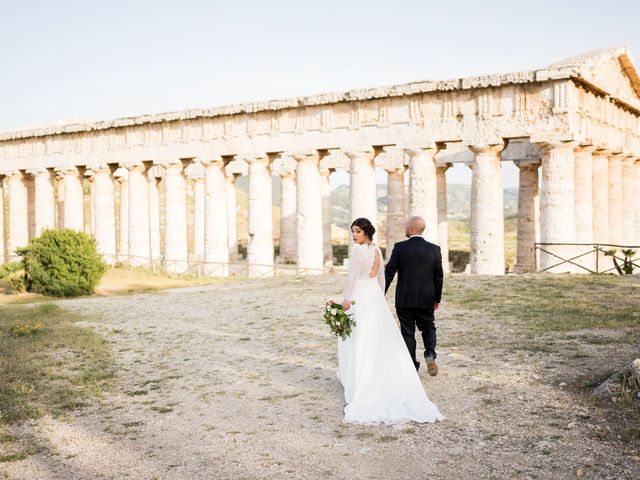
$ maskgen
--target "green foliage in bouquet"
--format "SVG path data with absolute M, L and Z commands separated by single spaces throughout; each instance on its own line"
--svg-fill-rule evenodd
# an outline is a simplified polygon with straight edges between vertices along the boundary
M 95 240 L 84 233 L 68 229 L 61 230 L 46 230 L 39 236 L 32 239 L 28 246 L 17 250 L 18 254 L 23 257 L 27 290 L 53 296 L 66 297 L 89 294 L 93 292 L 96 286 L 107 269 L 106 265 L 97 251 Z
M 332 334 L 339 337 L 344 341 L 351 333 L 353 328 L 356 324 L 355 320 L 353 320 L 353 314 L 346 314 L 341 304 L 336 303 L 332 301 L 330 301 L 325 304 L 324 313 L 324 318 L 325 322 L 330 328 Z M 356 302 L 351 302 L 353 306 Z

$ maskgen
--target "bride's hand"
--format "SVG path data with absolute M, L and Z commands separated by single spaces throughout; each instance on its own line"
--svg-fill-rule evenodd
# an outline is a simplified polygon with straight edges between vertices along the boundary
M 348 300 L 344 299 L 342 303 L 343 310 L 346 311 L 350 309 L 351 305 L 351 304 Z

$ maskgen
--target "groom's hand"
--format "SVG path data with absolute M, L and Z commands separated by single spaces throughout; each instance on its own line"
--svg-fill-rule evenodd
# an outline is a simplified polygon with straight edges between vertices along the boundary
M 342 305 L 344 311 L 350 310 L 351 304 L 348 300 L 343 300 Z
M 438 310 L 440 305 L 439 303 L 434 303 L 434 311 Z

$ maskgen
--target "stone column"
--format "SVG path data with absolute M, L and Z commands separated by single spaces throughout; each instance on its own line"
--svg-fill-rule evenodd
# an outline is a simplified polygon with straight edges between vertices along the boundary
M 441 248 L 442 260 L 442 265 L 444 273 L 449 273 L 449 267 L 448 233 L 448 212 L 447 197 L 446 172 L 451 165 L 450 163 L 442 167 L 437 167 L 436 171 L 437 181 L 437 197 L 438 219 L 438 244 Z
M 388 174 L 387 181 L 387 221 L 386 244 L 386 255 L 387 259 L 390 257 L 394 244 L 405 239 L 405 226 L 406 220 L 404 194 L 404 174 L 406 167 L 398 168 L 389 168 L 385 169 Z
M 633 156 L 626 156 L 623 161 L 623 183 L 622 187 L 623 191 L 623 212 L 622 219 L 623 225 L 622 240 L 622 244 L 628 246 L 638 245 L 635 241 L 635 209 L 634 188 L 635 179 L 634 164 L 637 158 Z
M 437 178 L 435 156 L 438 151 L 438 148 L 422 148 L 418 149 L 411 149 L 405 150 L 409 157 L 409 188 L 410 196 L 409 203 L 410 207 L 409 216 L 420 216 L 424 218 L 426 224 L 426 228 L 423 234 L 424 238 L 437 245 L 438 241 L 438 227 Z
M 263 156 L 245 159 L 249 165 L 248 224 L 248 232 L 249 238 L 247 250 L 249 277 L 261 276 L 273 276 L 273 265 L 274 257 L 272 214 L 272 183 L 268 156 Z
M 222 158 L 201 161 L 205 168 L 204 179 L 204 247 L 205 275 L 210 275 L 224 277 L 229 275 L 228 203 L 227 199 L 228 189 L 224 168 L 225 164 Z
M 205 241 L 205 183 L 204 176 L 200 175 L 196 175 L 191 177 L 193 184 L 194 217 L 193 222 L 193 254 L 196 259 L 204 259 Z M 224 184 L 225 192 L 225 201 L 226 199 L 226 183 Z M 225 205 L 225 212 L 226 210 L 226 203 Z
M 62 180 L 64 192 L 64 200 L 63 227 L 83 232 L 84 230 L 84 206 L 83 183 L 79 170 L 75 167 L 62 168 L 57 170 Z
M 483 145 L 469 146 L 474 155 L 472 170 L 471 213 L 470 217 L 471 227 L 471 239 L 470 270 L 472 274 L 505 275 L 503 186 L 500 153 L 504 148 L 504 144 L 498 145 Z
M 582 146 L 576 148 L 574 154 L 574 189 L 575 227 L 575 238 L 576 243 L 592 244 L 594 240 L 593 217 L 593 156 L 594 146 Z M 575 254 L 580 255 L 585 253 L 589 254 L 575 260 L 575 263 L 584 267 L 589 270 L 580 268 L 576 269 L 576 273 L 588 273 L 595 270 L 595 256 L 592 252 L 594 248 L 590 245 L 575 247 Z
M 165 210 L 164 250 L 165 270 L 171 273 L 178 274 L 186 272 L 188 268 L 188 235 L 186 201 L 186 187 L 183 162 L 179 159 L 173 162 L 163 164 L 164 168 L 165 192 L 164 190 Z
M 52 176 L 50 171 L 45 168 L 26 171 L 33 177 L 34 183 L 34 207 L 35 221 L 34 236 L 38 236 L 46 229 L 51 229 L 55 228 L 55 196 Z
M 540 193 L 540 243 L 575 243 L 575 215 L 574 200 L 575 193 L 574 182 L 574 151 L 577 142 L 548 142 L 540 145 L 543 151 L 542 162 L 542 179 Z M 569 246 L 543 246 L 543 248 L 564 259 L 573 258 L 575 251 L 575 247 Z M 540 252 L 539 270 L 543 270 L 563 261 L 550 253 Z M 574 272 L 576 267 L 568 263 L 564 263 L 547 271 L 554 273 Z
M 159 182 L 159 178 L 161 167 L 157 165 L 149 169 L 147 176 L 148 186 L 149 192 L 148 196 L 149 200 L 149 227 L 150 249 L 150 255 L 151 261 L 155 263 L 160 261 L 162 255 L 161 238 L 160 199 Z
M 116 178 L 119 185 L 119 200 L 118 251 L 118 261 L 128 264 L 129 262 L 129 206 L 128 169 L 121 167 L 114 172 L 114 177 Z
M 96 240 L 98 251 L 105 257 L 105 261 L 110 264 L 115 264 L 117 250 L 116 245 L 116 232 L 115 189 L 111 169 L 108 165 L 104 164 L 92 168 L 93 176 L 94 208 L 94 223 L 95 227 L 94 234 Z
M 634 245 L 640 245 L 640 158 L 634 164 L 634 182 L 635 186 L 634 189 L 635 221 L 635 236 Z
M 374 150 L 346 151 L 349 162 L 350 188 L 350 212 L 349 227 L 355 219 L 363 217 L 369 219 L 377 230 L 377 209 L 376 186 L 375 172 L 373 162 Z M 351 235 L 349 235 L 349 254 L 350 256 L 353 242 Z M 374 241 L 376 241 L 376 235 L 374 235 Z
M 608 197 L 609 219 L 609 243 L 617 245 L 623 245 L 623 180 L 622 176 L 623 172 L 623 160 L 625 155 L 621 153 L 615 153 L 609 156 L 608 171 Z
M 320 171 L 320 191 L 322 207 L 323 250 L 324 265 L 330 267 L 333 265 L 333 254 L 332 231 L 331 208 L 330 176 L 333 170 L 331 169 L 325 169 Z
M 305 154 L 295 154 L 294 158 L 297 162 L 296 168 L 297 194 L 297 214 L 296 218 L 297 238 L 297 260 L 298 268 L 309 274 L 322 274 L 324 262 L 322 213 L 322 203 L 320 185 L 319 156 L 317 152 Z
M 128 218 L 129 222 L 128 241 L 129 264 L 134 266 L 149 265 L 151 256 L 150 249 L 150 228 L 149 205 L 149 197 L 148 182 L 146 173 L 147 169 L 145 165 L 141 162 L 133 163 L 126 165 L 129 171 L 128 180 L 128 191 L 129 195 L 128 204 Z
M 4 219 L 5 215 L 5 178 L 4 173 L 0 173 L 0 265 L 4 264 L 6 260 L 6 256 L 5 249 L 6 251 L 5 228 L 5 223 Z
M 297 190 L 295 173 L 293 172 L 281 176 L 281 216 L 280 239 L 280 254 L 281 260 L 285 263 L 295 263 L 298 257 L 297 246 Z
M 9 259 L 17 259 L 15 249 L 26 246 L 29 240 L 28 233 L 28 196 L 26 182 L 22 171 L 15 170 L 7 173 L 8 205 L 8 255 Z
M 531 273 L 536 271 L 536 257 L 535 244 L 538 238 L 539 224 L 539 202 L 538 179 L 538 169 L 541 162 L 532 162 L 520 161 L 515 163 L 519 169 L 518 215 L 517 234 L 517 255 L 516 264 L 514 268 L 515 273 Z
M 608 157 L 611 151 L 602 149 L 596 150 L 592 153 L 593 159 L 593 173 L 592 177 L 593 199 L 593 239 L 596 244 L 609 244 L 609 215 L 608 192 Z M 602 271 L 604 266 L 610 264 L 611 260 L 602 253 L 598 254 L 598 271 Z
M 227 196 L 226 194 L 227 202 L 228 239 L 229 257 L 230 261 L 238 260 L 238 249 L 237 226 L 237 214 L 236 191 L 235 184 L 236 174 L 227 174 L 225 178 L 226 180 Z

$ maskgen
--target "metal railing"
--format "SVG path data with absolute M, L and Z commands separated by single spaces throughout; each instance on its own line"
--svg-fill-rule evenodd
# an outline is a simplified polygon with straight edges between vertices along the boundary
M 606 255 L 611 248 L 620 249 L 630 249 L 640 251 L 640 246 L 593 243 L 535 243 L 534 248 L 536 252 L 541 252 L 551 256 L 559 260 L 559 262 L 553 265 L 540 270 L 536 267 L 536 271 L 542 272 L 546 272 L 556 268 L 561 265 L 568 264 L 572 265 L 593 274 L 603 274 L 612 272 L 616 270 L 614 259 L 624 262 L 625 258 L 616 254 Z M 568 247 L 591 247 L 583 253 L 577 254 L 566 259 L 548 248 L 553 246 Z M 595 270 L 575 261 L 581 258 L 586 258 L 593 254 L 595 258 L 587 263 L 595 266 Z M 628 259 L 635 268 L 640 268 L 640 257 Z M 602 264 L 604 254 L 607 259 L 611 258 L 610 267 Z
M 342 267 L 337 266 L 317 268 L 301 267 L 294 264 L 250 264 L 246 261 L 214 262 L 192 259 L 187 260 L 155 259 L 133 255 L 125 255 L 103 254 L 103 259 L 110 265 L 120 265 L 132 268 L 147 268 L 153 273 L 161 272 L 178 275 L 191 275 L 199 278 L 206 277 L 250 277 L 254 278 L 290 275 L 302 275 L 321 274 L 347 271 Z

